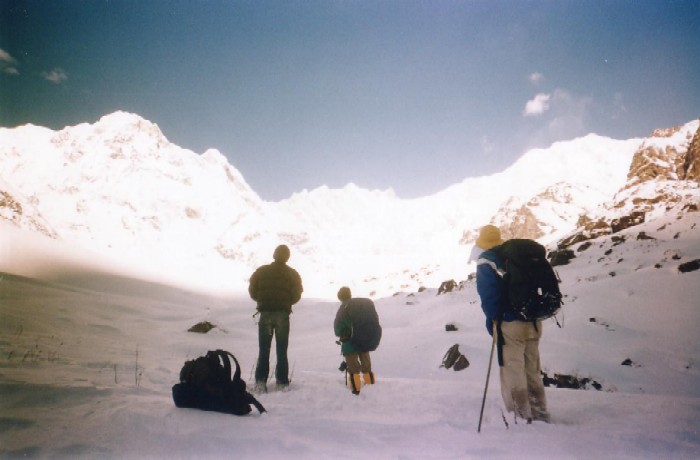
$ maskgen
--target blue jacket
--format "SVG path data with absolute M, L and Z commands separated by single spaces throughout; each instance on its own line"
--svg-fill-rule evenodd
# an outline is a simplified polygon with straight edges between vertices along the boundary
M 495 251 L 493 249 L 482 252 L 477 261 L 477 290 L 481 299 L 481 306 L 486 318 L 486 328 L 491 336 L 493 332 L 493 321 L 500 318 L 504 321 L 509 322 L 516 319 L 509 313 L 502 314 L 507 300 L 504 292 L 503 279 L 504 272 L 501 259 Z

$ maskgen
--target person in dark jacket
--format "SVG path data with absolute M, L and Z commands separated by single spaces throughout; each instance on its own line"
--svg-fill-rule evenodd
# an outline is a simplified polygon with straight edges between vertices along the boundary
M 499 362 L 501 393 L 506 409 L 528 421 L 537 420 L 548 422 L 550 417 L 547 408 L 543 383 L 540 372 L 539 340 L 542 334 L 542 322 L 520 321 L 506 311 L 507 297 L 503 283 L 504 265 L 498 253 L 495 249 L 503 243 L 499 228 L 488 224 L 482 228 L 470 258 L 477 260 L 477 290 L 481 299 L 481 306 L 486 318 L 486 329 L 490 335 L 496 334 L 496 338 L 499 342 L 499 354 L 503 360 Z
M 341 287 L 337 294 L 338 298 L 341 302 L 334 321 L 334 330 L 336 335 L 341 343 L 341 352 L 345 359 L 346 369 L 349 376 L 349 385 L 351 390 L 354 395 L 359 395 L 362 384 L 375 384 L 375 377 L 371 365 L 370 353 L 367 351 L 361 351 L 354 345 L 350 339 L 353 333 L 353 325 L 348 310 L 352 296 L 351 290 L 347 287 Z
M 275 250 L 273 256 L 274 261 L 270 264 L 261 266 L 252 274 L 249 284 L 249 293 L 251 298 L 256 301 L 260 316 L 258 324 L 259 346 L 259 354 L 255 373 L 256 387 L 257 392 L 266 392 L 269 373 L 269 362 L 272 338 L 276 336 L 276 350 L 277 362 L 275 374 L 277 386 L 283 389 L 289 385 L 287 349 L 290 329 L 289 315 L 292 311 L 292 306 L 300 300 L 303 289 L 301 278 L 297 271 L 287 265 L 290 255 L 290 249 L 285 245 L 280 245 Z

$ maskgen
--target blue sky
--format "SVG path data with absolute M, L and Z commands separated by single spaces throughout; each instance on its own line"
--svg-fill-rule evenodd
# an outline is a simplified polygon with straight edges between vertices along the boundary
M 31 123 L 56 129 L 97 119 L 116 110 L 132 111 L 158 124 L 170 141 L 201 154 L 208 148 L 219 148 L 263 199 L 277 201 L 301 190 L 326 185 L 336 189 L 350 182 L 369 189 L 394 189 L 399 197 L 412 198 L 434 193 L 465 178 L 495 173 L 510 165 L 528 149 L 594 132 L 615 138 L 645 137 L 653 128 L 677 125 L 700 117 L 700 1 L 564 1 L 362 1 L 64 0 L 52 2 L 0 0 L 0 127 Z

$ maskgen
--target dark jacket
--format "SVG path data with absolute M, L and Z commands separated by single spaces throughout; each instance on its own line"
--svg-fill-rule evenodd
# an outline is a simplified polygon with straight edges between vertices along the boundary
M 341 353 L 344 355 L 351 353 L 359 353 L 355 346 L 351 343 L 350 339 L 353 331 L 352 323 L 348 314 L 347 308 L 349 304 L 349 300 L 342 302 L 337 311 L 334 323 L 334 327 L 335 335 L 341 340 Z
M 501 312 L 506 311 L 506 307 L 507 297 L 504 290 L 503 277 L 504 273 L 502 260 L 493 248 L 493 249 L 482 252 L 477 261 L 477 290 L 481 299 L 481 306 L 486 318 L 486 327 L 489 333 L 492 334 L 493 328 L 493 321 L 500 318 L 504 321 L 509 322 L 516 319 L 510 314 Z
M 300 300 L 303 289 L 301 278 L 296 270 L 279 261 L 259 267 L 253 274 L 250 279 L 249 290 L 250 297 L 257 302 L 257 310 L 262 312 L 265 311 L 282 311 L 291 312 L 292 306 Z
M 377 348 L 381 340 L 382 334 L 382 330 L 374 303 L 369 298 L 353 298 L 342 302 L 336 314 L 334 322 L 334 330 L 337 337 L 339 337 L 342 344 L 341 352 L 344 356 L 350 353 L 357 353 L 373 351 Z

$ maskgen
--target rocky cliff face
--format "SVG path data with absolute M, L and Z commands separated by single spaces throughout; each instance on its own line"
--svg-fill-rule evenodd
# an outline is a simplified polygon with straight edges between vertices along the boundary
M 561 240 L 558 245 L 560 250 L 603 235 L 620 232 L 624 230 L 652 220 L 662 215 L 675 214 L 680 218 L 687 212 L 698 212 L 700 201 L 700 182 L 698 178 L 700 143 L 700 121 L 694 121 L 683 126 L 665 130 L 657 130 L 643 143 L 635 154 L 631 163 L 627 183 L 611 200 L 590 214 L 581 216 L 574 232 Z
M 635 154 L 632 161 L 628 175 L 628 182 L 625 187 L 629 188 L 650 180 L 693 180 L 698 181 L 700 169 L 698 159 L 700 148 L 700 129 L 694 130 L 676 128 L 670 131 L 655 131 L 649 142 L 645 142 Z M 664 140 L 684 135 L 686 141 L 680 147 L 680 151 L 677 145 L 665 143 Z
M 693 180 L 700 183 L 700 127 L 696 132 L 687 151 L 681 170 L 682 178 L 686 180 Z
M 586 206 L 583 197 L 587 195 L 596 194 L 595 190 L 586 187 L 576 186 L 565 183 L 557 183 L 545 189 L 525 202 L 512 198 L 502 205 L 490 223 L 500 227 L 504 239 L 522 238 L 537 239 L 556 239 L 559 229 L 565 227 L 565 222 L 575 220 L 580 215 L 590 211 Z
M 16 223 L 22 218 L 23 214 L 23 209 L 21 205 L 9 192 L 0 190 L 0 215 L 2 218 Z
M 12 190 L 10 186 L 0 180 L 0 221 L 8 222 L 14 226 L 43 234 L 51 238 L 57 238 L 57 234 L 35 209 L 30 200 L 22 199 L 20 194 Z

